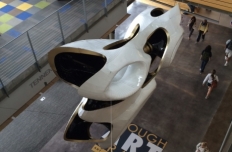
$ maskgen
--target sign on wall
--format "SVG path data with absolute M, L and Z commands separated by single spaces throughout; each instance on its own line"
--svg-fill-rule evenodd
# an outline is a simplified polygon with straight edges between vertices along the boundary
M 111 150 L 114 152 L 162 152 L 166 145 L 167 145 L 167 141 L 156 135 L 142 128 L 135 124 L 130 124 L 127 129 L 120 137 L 115 143 L 113 147 L 108 148 L 107 150 L 103 149 L 97 145 L 94 145 L 94 147 L 92 149 L 93 152 L 111 152 Z M 110 133 L 108 132 L 103 136 L 106 136 Z
M 35 73 L 33 76 L 28 79 L 15 90 L 9 95 L 11 97 L 3 99 L 0 103 L 0 107 L 7 107 L 9 109 L 5 109 L 3 110 L 0 108 L 0 124 L 4 123 L 5 121 L 11 117 L 12 117 L 13 114 L 24 105 L 34 96 L 42 89 L 44 88 L 45 84 L 47 84 L 53 80 L 56 76 L 49 65 L 48 63 L 47 65 L 42 68 L 40 72 Z
M 33 88 L 42 81 L 49 75 L 52 73 L 54 76 L 54 74 L 51 68 L 47 69 L 45 71 L 41 71 L 40 75 L 38 76 L 34 79 L 33 78 L 33 82 L 32 80 L 30 84 L 29 84 L 31 88 Z

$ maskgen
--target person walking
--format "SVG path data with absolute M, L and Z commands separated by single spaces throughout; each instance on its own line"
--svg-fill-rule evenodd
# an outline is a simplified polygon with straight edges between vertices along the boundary
M 204 80 L 202 85 L 204 86 L 207 81 L 208 90 L 207 93 L 205 97 L 205 99 L 209 99 L 208 98 L 214 88 L 216 88 L 219 81 L 218 76 L 216 74 L 216 70 L 213 69 L 212 72 L 207 75 Z
M 191 3 L 187 3 L 188 7 L 189 7 L 189 11 L 192 13 L 196 12 L 195 11 L 196 6 L 192 5 Z
M 206 142 L 202 142 L 198 144 L 197 143 L 196 150 L 195 152 L 210 152 L 209 148 L 208 147 Z
M 193 26 L 195 25 L 196 28 L 196 17 L 194 16 L 192 16 L 189 21 L 188 24 L 189 30 L 190 32 L 188 38 L 189 40 L 194 30 Z
M 229 61 L 230 61 L 232 54 L 232 40 L 230 39 L 228 40 L 227 40 L 226 44 L 225 57 L 226 62 L 225 62 L 224 66 L 227 66 Z
M 205 36 L 205 35 L 208 31 L 209 25 L 206 19 L 205 20 L 201 22 L 198 29 L 199 31 L 198 37 L 197 38 L 196 43 L 199 42 L 199 41 L 202 36 L 202 42 L 204 40 Z
M 208 60 L 209 62 L 212 56 L 211 47 L 209 44 L 207 47 L 206 45 L 206 47 L 202 52 L 200 58 L 201 62 L 200 73 L 201 75 L 203 73 L 206 66 L 208 62 Z

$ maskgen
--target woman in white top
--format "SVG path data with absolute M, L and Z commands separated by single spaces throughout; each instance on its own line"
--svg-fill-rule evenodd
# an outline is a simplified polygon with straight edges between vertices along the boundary
M 206 142 L 203 142 L 199 143 L 196 147 L 196 152 L 211 152 L 209 150 Z
M 208 98 L 214 87 L 215 89 L 217 85 L 217 84 L 219 81 L 218 76 L 216 74 L 216 70 L 212 70 L 212 72 L 208 74 L 205 78 L 203 82 L 203 87 L 204 85 L 207 81 L 208 90 L 207 94 L 205 98 L 205 99 L 209 99 Z
M 224 66 L 228 66 L 227 65 L 230 60 L 232 56 L 232 39 L 228 39 L 230 40 L 227 40 L 226 45 L 225 49 L 226 47 L 225 54 L 225 58 L 226 62 L 225 62 Z

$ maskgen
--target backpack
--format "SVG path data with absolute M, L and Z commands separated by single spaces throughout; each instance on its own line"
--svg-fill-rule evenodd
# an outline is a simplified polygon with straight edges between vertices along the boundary
M 212 84 L 211 85 L 212 88 L 216 88 L 217 86 L 217 80 L 213 80 Z
M 226 46 L 227 49 L 232 50 L 232 40 L 230 40 L 230 41 Z
M 201 60 L 209 60 L 210 56 L 210 52 L 208 52 L 204 51 L 202 56 Z

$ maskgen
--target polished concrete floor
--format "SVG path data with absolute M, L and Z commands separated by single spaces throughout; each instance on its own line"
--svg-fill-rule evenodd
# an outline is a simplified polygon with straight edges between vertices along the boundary
M 228 111 L 225 115 L 224 110 L 229 110 L 231 95 L 232 63 L 229 63 L 228 67 L 224 67 L 224 51 L 225 41 L 231 37 L 232 33 L 231 29 L 212 24 L 210 26 L 204 42 L 194 43 L 198 34 L 195 30 L 190 40 L 187 39 L 188 35 L 188 31 L 187 22 L 190 16 L 183 16 L 181 24 L 185 30 L 184 37 L 171 66 L 160 71 L 156 77 L 157 87 L 152 96 L 133 121 L 136 124 L 168 141 L 167 145 L 163 152 L 188 152 L 195 151 L 195 145 L 203 140 L 208 142 L 212 152 L 217 152 L 223 139 L 224 133 L 229 125 L 227 121 L 232 116 Z M 77 95 L 76 90 L 64 83 L 59 81 L 47 91 L 2 131 L 0 133 L 0 149 L 4 152 L 34 152 L 38 151 L 45 152 L 90 152 L 93 144 L 79 144 L 64 141 L 62 137 L 63 136 L 64 128 L 71 114 L 80 101 L 81 97 Z M 116 30 L 116 38 L 123 38 L 126 29 L 134 17 L 149 6 L 136 2 L 128 8 L 128 13 L 132 15 L 122 24 Z M 216 69 L 219 80 L 218 87 L 213 91 L 208 101 L 204 98 L 208 88 L 202 86 L 202 82 L 205 77 L 212 69 Z M 212 45 L 212 60 L 207 64 L 204 74 L 199 74 L 200 58 L 201 51 L 208 45 Z M 46 100 L 40 101 L 41 97 L 46 97 Z M 201 22 L 197 19 L 197 25 Z M 221 114 L 217 116 L 219 109 Z M 228 104 L 223 104 L 225 100 Z M 220 109 L 222 104 L 224 109 Z

